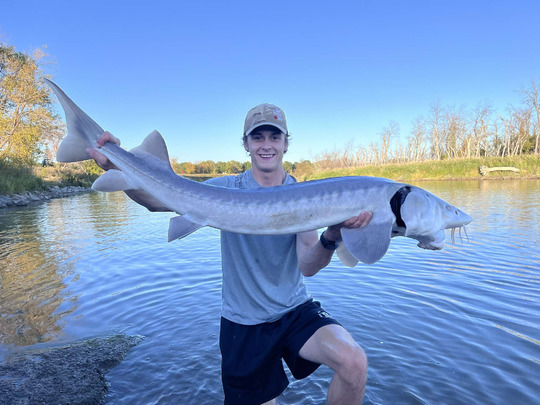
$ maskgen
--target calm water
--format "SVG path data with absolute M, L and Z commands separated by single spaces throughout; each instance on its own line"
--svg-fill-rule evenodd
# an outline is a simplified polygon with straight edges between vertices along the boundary
M 337 260 L 307 283 L 311 292 L 352 334 L 368 353 L 370 364 L 366 404 L 539 404 L 540 396 L 540 180 L 421 183 L 423 187 L 452 202 L 473 216 L 474 222 L 467 228 L 470 240 L 448 245 L 439 252 L 419 250 L 412 239 L 394 238 L 387 256 L 374 265 L 345 269 Z M 16 347 L 71 340 L 122 331 L 147 336 L 107 377 L 110 383 L 109 404 L 213 404 L 222 402 L 219 344 L 220 284 L 219 232 L 204 228 L 184 240 L 166 243 L 169 214 L 151 214 L 119 194 L 92 193 L 53 201 L 29 207 L 0 210 L 0 359 Z M 323 404 L 332 371 L 323 366 L 307 380 L 294 381 L 279 400 L 281 404 Z

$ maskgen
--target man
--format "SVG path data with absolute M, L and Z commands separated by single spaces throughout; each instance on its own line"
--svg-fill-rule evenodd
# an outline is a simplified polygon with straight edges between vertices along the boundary
M 220 347 L 222 354 L 222 378 L 226 404 L 276 404 L 276 398 L 287 388 L 288 380 L 283 368 L 282 359 L 286 362 L 294 377 L 300 379 L 308 376 L 323 363 L 335 371 L 328 393 L 328 404 L 360 404 L 363 398 L 367 376 L 367 360 L 364 352 L 347 331 L 333 318 L 307 293 L 302 276 L 313 276 L 329 264 L 339 238 L 341 227 L 353 228 L 368 225 L 372 213 L 365 212 L 340 224 L 328 227 L 319 238 L 316 230 L 293 235 L 264 236 L 239 234 L 221 231 L 221 242 L 223 281 L 222 297 L 223 301 L 220 336 Z M 237 176 L 227 176 L 208 180 L 208 184 L 232 188 L 251 188 L 279 186 L 297 181 L 283 169 L 283 157 L 289 145 L 285 113 L 279 108 L 270 104 L 262 104 L 248 111 L 244 126 L 243 145 L 251 157 L 252 169 Z M 110 162 L 94 148 L 88 151 L 99 165 L 106 169 L 110 168 Z M 99 148 L 108 140 L 119 144 L 119 140 L 106 132 L 97 143 Z

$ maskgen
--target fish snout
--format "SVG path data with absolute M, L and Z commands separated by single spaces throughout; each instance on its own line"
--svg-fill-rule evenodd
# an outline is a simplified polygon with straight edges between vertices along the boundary
M 472 221 L 472 217 L 463 211 L 456 207 L 450 204 L 446 204 L 445 208 L 446 214 L 447 219 L 445 229 L 454 228 L 458 228 L 468 224 Z

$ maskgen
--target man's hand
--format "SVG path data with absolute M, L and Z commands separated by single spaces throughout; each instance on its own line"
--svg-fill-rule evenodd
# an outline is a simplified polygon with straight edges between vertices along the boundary
M 363 211 L 357 216 L 351 218 L 345 221 L 340 224 L 329 226 L 324 232 L 324 237 L 329 241 L 336 241 L 341 239 L 340 228 L 358 228 L 363 227 L 368 225 L 374 213 L 367 211 Z
M 116 166 L 109 161 L 108 158 L 101 153 L 96 149 L 101 147 L 107 142 L 111 142 L 116 144 L 120 146 L 120 140 L 112 135 L 112 134 L 106 131 L 100 136 L 96 144 L 96 148 L 92 148 L 88 148 L 87 152 L 95 161 L 101 168 L 105 170 L 116 169 Z

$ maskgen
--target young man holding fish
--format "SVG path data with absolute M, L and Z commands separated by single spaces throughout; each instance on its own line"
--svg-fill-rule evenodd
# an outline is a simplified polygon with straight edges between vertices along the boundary
M 259 236 L 221 231 L 221 242 L 223 277 L 223 304 L 220 337 L 220 346 L 222 354 L 222 378 L 226 404 L 276 404 L 276 399 L 289 384 L 283 368 L 282 359 L 286 362 L 294 377 L 299 379 L 307 377 L 323 363 L 335 371 L 328 393 L 328 404 L 360 404 L 363 398 L 367 376 L 367 360 L 364 352 L 347 331 L 309 295 L 303 282 L 303 276 L 313 276 L 330 263 L 342 227 L 353 228 L 366 226 L 372 217 L 370 212 L 362 212 L 358 216 L 326 229 L 319 238 L 316 230 L 293 235 Z M 251 188 L 279 186 L 297 181 L 285 172 L 282 159 L 289 145 L 287 124 L 283 111 L 274 105 L 262 104 L 250 110 L 245 119 L 243 145 L 251 157 L 252 169 L 237 176 L 227 176 L 208 180 L 208 184 L 232 188 Z M 111 168 L 110 162 L 93 148 L 87 151 L 105 170 Z M 108 141 L 120 144 L 119 140 L 106 131 L 98 141 L 98 148 Z

